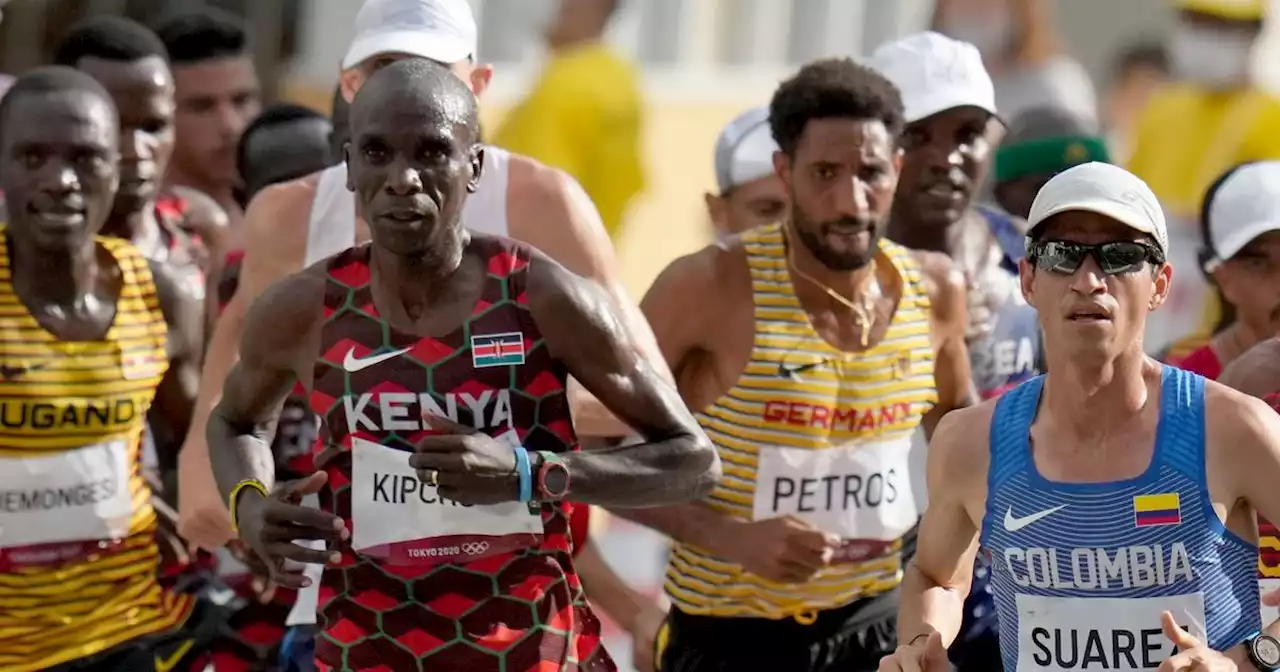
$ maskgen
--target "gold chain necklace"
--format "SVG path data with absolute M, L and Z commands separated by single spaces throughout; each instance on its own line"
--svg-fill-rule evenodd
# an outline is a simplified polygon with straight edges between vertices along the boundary
M 861 297 L 859 302 L 847 298 L 827 285 L 800 269 L 794 258 L 794 247 L 784 234 L 784 241 L 788 266 L 792 272 L 821 289 L 829 296 L 852 311 L 855 325 L 859 330 L 860 344 L 862 348 L 868 347 L 870 334 L 877 317 L 874 308 L 875 297 L 870 289 L 876 275 L 877 265 L 874 258 L 868 263 L 869 271 L 865 280 L 854 290 L 855 296 Z

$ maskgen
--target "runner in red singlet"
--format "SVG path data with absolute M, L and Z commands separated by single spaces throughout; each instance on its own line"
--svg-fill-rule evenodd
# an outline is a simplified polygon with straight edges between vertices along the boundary
M 446 69 L 419 59 L 390 64 L 372 76 L 352 103 L 349 182 L 369 222 L 374 243 L 349 250 L 273 285 L 247 315 L 239 362 L 228 377 L 221 402 L 209 420 L 210 451 L 218 484 L 239 522 L 239 535 L 267 560 L 281 585 L 300 587 L 307 582 L 301 571 L 284 571 L 283 560 L 327 564 L 320 596 L 317 660 L 322 669 L 454 669 L 470 671 L 552 669 L 613 670 L 613 664 L 599 644 L 599 623 L 585 602 L 570 556 L 565 499 L 618 506 L 658 505 L 704 495 L 719 474 L 718 458 L 672 386 L 639 358 L 613 303 L 596 288 L 523 243 L 468 232 L 459 222 L 464 200 L 477 183 L 483 160 L 474 95 Z M 318 473 L 273 489 L 274 474 L 264 441 L 255 435 L 298 380 L 325 421 L 316 456 Z M 578 452 L 564 388 L 571 374 L 648 442 L 624 448 Z M 320 492 L 323 512 L 298 505 L 302 494 Z M 328 551 L 310 550 L 292 542 L 307 539 L 327 540 Z

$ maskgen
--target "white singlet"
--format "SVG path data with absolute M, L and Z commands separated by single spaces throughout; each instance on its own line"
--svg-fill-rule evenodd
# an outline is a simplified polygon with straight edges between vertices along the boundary
M 347 170 L 344 162 L 324 170 L 319 177 L 309 219 L 304 268 L 364 241 L 356 241 L 356 197 L 347 187 Z M 509 235 L 507 192 L 508 194 L 510 154 L 506 150 L 486 145 L 483 170 L 477 190 L 468 196 L 462 212 L 462 223 L 471 230 L 492 235 Z M 287 626 L 315 624 L 318 595 L 323 565 L 307 565 L 305 573 L 312 581 L 311 587 L 299 590 L 293 607 L 286 620 Z M 313 495 L 304 500 L 303 504 L 318 508 L 318 499 Z

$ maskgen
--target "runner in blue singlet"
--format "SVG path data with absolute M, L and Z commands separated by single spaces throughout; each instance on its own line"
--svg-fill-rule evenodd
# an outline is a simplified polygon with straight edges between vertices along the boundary
M 1144 182 L 1119 167 L 1089 162 L 1058 174 L 1040 190 L 1031 210 L 1026 258 L 1019 264 L 1022 289 L 1039 314 L 1049 372 L 977 407 L 948 414 L 938 429 L 929 454 L 929 506 L 922 521 L 917 556 L 902 585 L 898 651 L 882 660 L 881 671 L 947 671 L 946 650 L 959 630 L 970 565 L 980 542 L 990 556 L 1005 670 L 1189 670 L 1266 669 L 1250 660 L 1252 646 L 1275 645 L 1280 621 L 1259 634 L 1254 511 L 1271 517 L 1280 513 L 1280 419 L 1263 402 L 1147 358 L 1141 345 L 1146 316 L 1166 300 L 1173 271 L 1166 262 L 1168 238 L 1160 205 Z

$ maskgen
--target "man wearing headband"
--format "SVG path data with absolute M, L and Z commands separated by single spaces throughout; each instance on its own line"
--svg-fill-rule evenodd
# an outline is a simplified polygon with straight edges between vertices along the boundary
M 1009 214 L 1022 219 L 1027 219 L 1033 201 L 1040 188 L 1054 175 L 1076 165 L 1093 161 L 1109 163 L 1110 159 L 1104 140 L 1087 129 L 1088 123 L 1060 108 L 1036 108 L 1023 113 L 1012 121 L 1009 132 L 995 154 L 993 194 L 997 203 Z
M 1147 357 L 1142 346 L 1147 315 L 1166 302 L 1173 273 L 1167 259 L 1169 239 L 1161 206 L 1145 183 L 1117 166 L 1089 162 L 1058 174 L 1042 188 L 1030 211 L 1026 256 L 1019 266 L 1022 293 L 1037 310 L 1044 337 L 1049 371 L 994 400 L 944 417 L 928 453 L 929 505 L 921 524 L 917 554 L 904 579 L 898 623 L 901 645 L 880 670 L 945 670 L 945 650 L 959 631 L 968 573 L 979 546 L 992 558 L 992 582 L 999 614 L 1004 669 L 1275 670 L 1280 664 L 1279 621 L 1259 635 L 1256 557 L 1254 512 L 1280 516 L 1280 419 L 1263 402 Z
M 705 200 L 717 238 L 722 238 L 783 220 L 789 214 L 789 202 L 783 184 L 776 174 L 773 165 L 773 155 L 779 149 L 769 130 L 768 108 L 762 107 L 749 110 L 739 115 L 724 128 L 717 141 L 714 155 L 718 194 L 706 193 Z

